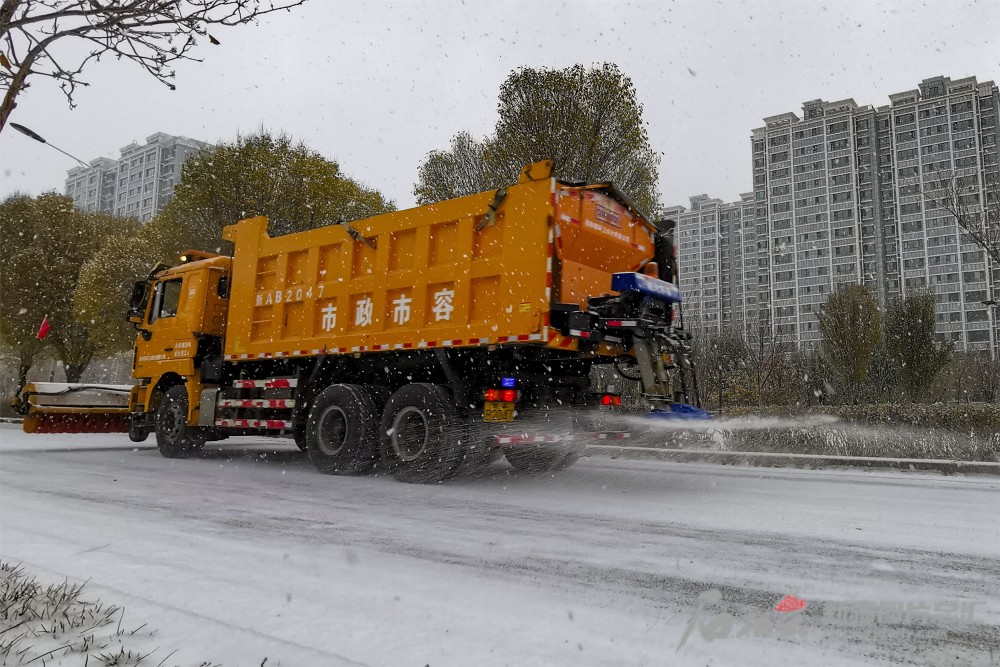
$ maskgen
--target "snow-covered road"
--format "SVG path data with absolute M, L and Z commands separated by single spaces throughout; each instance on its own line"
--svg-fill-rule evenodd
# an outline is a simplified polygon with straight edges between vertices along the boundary
M 135 449 L 120 435 L 25 436 L 13 424 L 0 424 L 0 556 L 46 579 L 89 580 L 87 595 L 125 606 L 127 617 L 158 629 L 156 644 L 180 665 L 207 660 L 231 665 L 360 665 L 686 665 L 865 664 L 1000 665 L 1000 480 L 985 477 L 893 472 L 802 471 L 590 458 L 555 476 L 525 476 L 498 465 L 491 474 L 433 486 L 406 485 L 381 477 L 344 478 L 321 475 L 286 441 L 235 439 L 192 460 L 166 460 L 151 448 Z M 719 590 L 723 602 L 709 605 L 678 651 L 701 592 Z M 789 593 L 806 602 L 806 609 L 778 614 L 771 609 Z M 740 618 L 729 631 L 726 612 Z M 779 638 L 780 628 L 800 632 Z

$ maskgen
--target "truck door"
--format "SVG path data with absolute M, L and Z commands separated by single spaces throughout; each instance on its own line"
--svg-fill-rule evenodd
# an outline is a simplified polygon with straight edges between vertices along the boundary
M 192 373 L 195 347 L 188 315 L 189 308 L 185 304 L 188 296 L 185 286 L 188 276 L 178 276 L 158 281 L 154 287 L 150 306 L 144 328 L 148 333 L 138 340 L 135 377 L 151 378 L 172 371 L 186 377 Z

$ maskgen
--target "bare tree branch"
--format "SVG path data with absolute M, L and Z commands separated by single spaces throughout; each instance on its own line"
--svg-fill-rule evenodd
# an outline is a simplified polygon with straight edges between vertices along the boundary
M 30 75 L 58 81 L 72 109 L 76 87 L 89 85 L 81 78 L 86 67 L 106 54 L 135 63 L 156 79 L 173 89 L 174 65 L 177 61 L 201 61 L 192 54 L 200 38 L 207 38 L 213 45 L 220 42 L 208 32 L 210 26 L 235 26 L 248 24 L 267 14 L 301 5 L 307 0 L 4 0 L 0 6 L 0 91 L 4 92 L 0 110 L 0 133 L 4 128 L 20 94 L 30 86 Z M 90 51 L 69 49 L 55 54 L 54 48 L 84 43 Z
M 968 237 L 987 252 L 995 263 L 1000 266 L 1000 173 L 993 169 L 975 173 L 942 171 L 938 173 L 936 178 L 915 186 L 924 199 L 926 208 L 939 207 L 950 213 Z

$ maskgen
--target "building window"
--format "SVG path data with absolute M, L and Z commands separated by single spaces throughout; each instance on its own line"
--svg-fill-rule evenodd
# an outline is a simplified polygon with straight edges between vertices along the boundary
M 963 281 L 967 283 L 977 282 L 981 282 L 985 281 L 985 271 L 969 271 L 963 273 Z

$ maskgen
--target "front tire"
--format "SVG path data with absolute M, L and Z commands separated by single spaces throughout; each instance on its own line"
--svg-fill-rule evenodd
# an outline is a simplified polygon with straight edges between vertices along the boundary
M 456 472 L 462 459 L 461 454 L 467 440 L 459 424 L 453 399 L 444 387 L 430 384 L 414 383 L 402 387 L 389 398 L 382 416 L 380 435 L 380 454 L 387 468 L 398 480 L 409 483 L 437 483 L 449 478 Z
M 202 429 L 187 425 L 188 407 L 187 389 L 185 385 L 176 385 L 168 390 L 162 397 L 156 413 L 155 426 L 157 445 L 161 455 L 167 458 L 187 458 L 197 453 L 205 444 L 205 435 Z
M 338 384 L 325 388 L 313 401 L 305 427 L 305 442 L 310 459 L 318 470 L 326 474 L 357 475 L 370 471 L 378 457 L 378 414 L 373 400 L 369 393 L 360 385 Z

